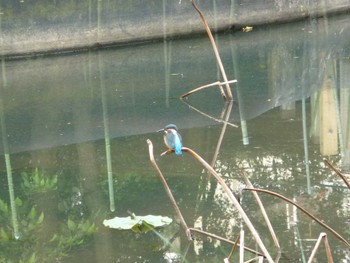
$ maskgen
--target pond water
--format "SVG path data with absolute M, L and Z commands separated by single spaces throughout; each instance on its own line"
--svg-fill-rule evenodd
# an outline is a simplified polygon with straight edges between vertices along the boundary
M 182 100 L 178 97 L 192 89 L 221 79 L 212 48 L 206 36 L 156 42 L 77 53 L 2 61 L 0 112 L 1 122 L 0 262 L 222 262 L 230 253 L 232 245 L 194 233 L 195 240 L 189 243 L 182 228 L 177 222 L 175 211 L 149 159 L 147 139 L 152 141 L 156 160 L 166 179 L 187 224 L 234 241 L 242 229 L 245 246 L 261 251 L 253 236 L 222 189 L 203 167 L 189 154 L 159 156 L 166 150 L 161 133 L 155 132 L 171 122 L 177 124 L 185 146 L 191 148 L 211 164 L 234 192 L 244 186 L 243 172 L 255 187 L 274 191 L 293 200 L 349 240 L 350 193 L 346 185 L 324 162 L 325 157 L 345 174 L 349 174 L 350 154 L 349 148 L 350 56 L 350 23 L 348 15 L 333 18 L 303 21 L 299 23 L 255 28 L 250 32 L 226 32 L 215 37 L 228 78 L 238 80 L 231 88 L 234 99 L 232 104 L 224 102 L 217 87 L 203 90 Z M 259 194 L 272 224 L 282 251 L 280 256 L 252 193 L 243 190 L 241 204 L 275 262 L 306 262 L 321 232 L 326 232 L 335 262 L 350 262 L 349 247 L 332 233 L 280 198 L 263 193 Z M 169 226 L 145 233 L 105 228 L 103 219 L 128 216 L 128 214 L 169 216 L 175 221 Z M 322 242 L 316 256 L 319 262 L 326 262 L 326 253 Z M 238 262 L 238 251 L 234 252 L 231 262 Z M 245 252 L 246 260 L 255 256 Z

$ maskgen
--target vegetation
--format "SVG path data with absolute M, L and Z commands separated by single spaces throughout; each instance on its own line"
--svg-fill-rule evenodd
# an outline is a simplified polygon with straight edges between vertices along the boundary
M 54 195 L 57 190 L 57 175 L 47 175 L 37 168 L 30 172 L 21 172 L 21 189 L 24 194 L 24 198 L 17 197 L 15 202 L 18 213 L 20 236 L 19 240 L 14 240 L 11 219 L 11 210 L 8 204 L 4 200 L 0 199 L 0 262 L 7 262 L 5 263 L 18 262 L 28 263 L 37 262 L 51 262 L 52 258 L 61 258 L 67 255 L 68 251 L 74 248 L 88 244 L 89 238 L 96 230 L 95 223 L 88 219 L 67 216 L 66 223 L 54 223 L 46 221 L 44 212 L 39 210 L 38 199 L 35 193 L 46 193 Z
M 21 186 L 23 190 L 27 193 L 43 193 L 49 191 L 58 189 L 57 188 L 57 175 L 48 176 L 46 175 L 42 172 L 41 173 L 37 167 L 34 171 L 30 173 L 26 172 L 22 172 L 21 175 L 22 182 Z

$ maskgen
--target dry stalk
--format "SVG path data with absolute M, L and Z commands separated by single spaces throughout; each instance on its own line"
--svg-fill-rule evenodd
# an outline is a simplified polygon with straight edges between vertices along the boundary
M 223 86 L 221 85 L 233 83 L 237 83 L 237 80 L 229 80 L 231 81 L 223 82 L 218 81 L 213 83 L 212 83 L 201 86 L 186 93 L 180 96 L 181 100 L 182 99 L 194 93 L 207 88 L 212 87 L 218 86 L 221 87 Z
M 327 235 L 326 233 L 320 233 L 319 237 L 315 245 L 308 261 L 308 263 L 312 263 L 318 249 L 322 241 L 323 238 L 324 240 L 325 247 L 326 249 L 327 261 L 328 263 L 332 263 L 334 262 L 333 259 L 331 252 L 331 251 L 328 240 Z
M 236 128 L 240 127 L 236 125 L 225 120 L 224 121 L 221 117 L 220 119 L 213 117 L 210 115 L 206 113 L 199 110 L 190 104 L 188 101 L 182 100 L 189 108 L 210 119 L 211 119 L 219 123 L 227 124 L 228 125 L 235 128 Z M 226 107 L 226 104 L 225 105 Z
M 224 259 L 224 262 L 229 262 L 229 261 L 233 254 L 235 250 L 238 245 L 238 243 L 240 239 L 240 235 L 239 233 L 235 241 L 234 242 L 233 246 L 227 258 Z
M 326 159 L 324 159 L 324 162 L 339 176 L 340 176 L 350 190 L 350 183 L 344 174 L 339 171 L 339 169 L 338 169 L 333 165 Z
M 159 177 L 168 196 L 174 208 L 182 226 L 184 229 L 186 233 L 188 240 L 192 240 L 192 238 L 188 227 L 177 204 L 167 183 L 163 175 L 154 158 L 153 149 L 153 145 L 151 141 L 152 140 L 147 139 L 147 144 L 148 144 L 150 160 L 152 164 L 156 170 Z
M 256 192 L 253 192 L 253 196 L 254 196 L 260 208 L 262 214 L 264 218 L 272 237 L 276 247 L 280 250 L 280 245 L 271 223 L 267 214 L 264 206 L 260 198 Z M 240 169 L 241 176 L 242 176 L 246 184 L 249 188 L 254 188 L 247 176 L 245 174 L 243 169 Z
M 256 257 L 251 259 L 250 258 L 247 262 L 246 260 L 245 263 L 256 262 L 258 261 L 256 260 L 260 260 L 257 262 L 261 263 L 259 262 L 263 263 L 263 258 L 261 257 Z
M 218 182 L 221 186 L 229 199 L 233 204 L 239 213 L 245 223 L 249 229 L 251 233 L 255 239 L 258 245 L 262 251 L 268 262 L 272 263 L 274 262 L 271 256 L 262 241 L 255 228 L 251 222 L 249 218 L 232 192 L 225 182 L 207 162 L 195 152 L 189 148 L 185 147 L 182 147 L 182 151 L 190 153 L 191 155 L 205 167 Z M 165 152 L 167 154 L 173 152 L 173 150 L 169 150 Z
M 282 195 L 275 192 L 263 189 L 251 188 L 245 188 L 244 190 L 254 191 L 266 193 L 280 198 L 295 206 L 305 214 L 314 220 L 328 230 L 338 238 L 346 244 L 346 246 L 350 248 L 350 243 L 344 238 L 336 231 L 316 217 L 309 212 L 304 208 L 291 200 L 288 198 Z
M 212 168 L 213 167 L 219 153 L 219 151 L 221 147 L 222 143 L 227 127 L 229 118 L 231 114 L 233 103 L 232 99 L 231 101 L 228 102 L 225 114 L 224 121 L 225 121 L 221 129 L 221 131 L 213 157 L 213 159 L 211 163 Z
M 206 236 L 216 239 L 229 244 L 234 245 L 235 245 L 235 241 L 230 240 L 222 237 L 205 231 L 195 228 L 189 228 L 191 232 L 195 232 L 203 235 Z M 257 251 L 247 247 L 244 247 L 245 250 L 253 254 L 264 257 L 265 256 L 261 253 Z M 240 246 L 238 243 L 237 246 Z
M 228 83 L 228 81 L 225 70 L 222 63 L 216 44 L 210 29 L 206 20 L 203 13 L 202 12 L 198 7 L 195 2 L 195 0 L 192 0 L 192 4 L 196 10 L 199 14 L 204 24 L 204 26 L 208 35 L 209 38 L 218 64 L 224 81 L 227 84 L 225 84 L 227 95 L 229 100 L 233 100 L 232 91 L 231 93 L 230 87 Z M 225 100 L 226 96 L 221 86 L 220 88 L 221 94 Z
M 245 233 L 243 229 L 243 227 L 240 232 L 240 243 L 241 247 L 240 245 L 239 258 L 239 263 L 243 263 L 244 257 L 244 249 L 242 249 L 244 246 L 245 237 Z

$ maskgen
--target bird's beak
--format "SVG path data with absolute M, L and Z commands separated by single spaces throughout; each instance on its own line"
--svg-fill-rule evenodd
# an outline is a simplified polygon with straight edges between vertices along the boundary
M 164 131 L 164 127 L 163 129 L 157 130 L 157 132 L 159 132 Z

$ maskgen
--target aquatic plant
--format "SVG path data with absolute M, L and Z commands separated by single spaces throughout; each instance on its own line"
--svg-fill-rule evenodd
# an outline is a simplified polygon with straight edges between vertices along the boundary
M 65 224 L 61 225 L 61 232 L 54 234 L 50 241 L 52 243 L 56 246 L 61 253 L 64 253 L 74 247 L 80 246 L 86 243 L 88 239 L 87 238 L 93 234 L 97 229 L 94 223 L 89 220 L 80 220 L 79 222 L 75 222 L 69 218 Z
M 16 206 L 19 210 L 19 213 L 21 217 L 21 221 L 20 222 L 23 227 L 24 227 L 22 231 L 21 232 L 21 238 L 29 238 L 31 235 L 31 231 L 37 230 L 38 226 L 39 228 L 43 222 L 44 218 L 44 212 L 38 213 L 36 207 L 32 205 L 28 212 L 28 208 L 23 205 L 23 201 L 19 198 L 17 197 L 15 201 L 16 205 Z M 0 209 L 3 213 L 4 212 L 1 216 L 0 220 L 4 223 L 11 221 L 10 220 L 10 214 L 9 209 L 6 203 L 0 199 Z M 1 227 L 2 237 L 3 238 L 7 240 L 11 239 L 11 234 L 7 237 L 5 237 L 5 233 L 2 231 L 3 227 Z
M 21 218 L 20 224 L 23 228 L 21 229 L 20 238 L 27 239 L 33 238 L 32 232 L 38 230 L 41 226 L 43 222 L 44 218 L 44 213 L 38 213 L 35 206 L 31 206 L 29 210 L 23 205 L 23 201 L 17 197 L 15 201 L 16 208 L 19 210 L 19 214 Z M 11 214 L 10 210 L 8 206 L 4 201 L 0 199 L 0 222 L 2 226 L 0 228 L 0 239 L 5 240 L 12 240 L 12 230 L 10 222 L 11 222 Z
M 41 171 L 37 168 L 35 168 L 32 172 L 28 173 L 29 172 L 23 172 L 21 173 L 21 177 L 22 181 L 21 186 L 24 191 L 24 192 L 35 193 L 41 193 L 57 189 L 57 181 L 58 179 L 56 174 L 54 175 L 48 175 Z
M 49 241 L 47 235 L 38 235 L 42 230 L 45 217 L 43 212 L 39 212 L 34 205 L 26 212 L 21 210 L 26 209 L 26 205 L 19 198 L 17 201 L 20 217 L 21 233 L 19 242 L 13 239 L 11 225 L 9 221 L 11 217 L 9 206 L 4 201 L 0 199 L 0 220 L 1 224 L 0 231 L 0 262 L 18 262 L 38 262 L 39 258 L 41 262 L 50 262 L 50 258 L 64 257 L 70 249 L 86 244 L 90 237 L 96 230 L 95 224 L 88 219 L 75 221 L 68 219 L 66 223 L 61 225 L 59 229 Z M 42 247 L 43 242 L 47 243 L 44 250 Z
M 130 213 L 130 216 L 126 217 L 115 217 L 111 219 L 105 219 L 103 222 L 104 226 L 111 228 L 122 230 L 130 230 L 141 233 L 146 233 L 153 230 L 158 227 L 163 227 L 171 224 L 173 220 L 171 218 L 164 216 L 151 215 L 143 216 L 137 216 L 133 213 Z
M 20 258 L 19 263 L 34 263 L 38 262 L 38 259 L 35 252 L 33 252 L 31 256 L 30 255 L 29 259 L 21 259 Z
M 0 261 L 1 262 L 12 262 L 10 259 L 17 257 L 17 260 L 13 262 L 17 262 L 21 256 L 23 260 L 27 258 L 33 258 L 30 260 L 26 260 L 22 262 L 34 262 L 35 256 L 33 257 L 32 253 L 32 249 L 37 243 L 41 243 L 37 234 L 41 232 L 44 220 L 44 212 L 38 212 L 35 206 L 30 206 L 24 203 L 21 199 L 17 197 L 15 201 L 16 207 L 18 210 L 18 214 L 20 219 L 19 222 L 21 229 L 19 237 L 19 240 L 14 239 L 12 234 L 13 232 L 11 221 L 11 214 L 10 210 L 8 206 L 4 201 L 0 199 L 0 221 L 1 225 L 0 230 L 0 259 L 5 259 L 5 261 Z M 30 257 L 26 255 L 30 253 Z
M 40 200 L 42 195 L 37 195 L 29 196 L 27 195 L 53 191 L 57 189 L 57 175 L 48 176 L 37 168 L 30 172 L 25 172 L 21 173 L 21 180 L 22 193 L 27 197 L 22 199 L 18 197 L 14 201 L 18 214 L 20 230 L 18 241 L 13 238 L 13 226 L 11 223 L 11 209 L 5 200 L 0 199 L 0 263 L 4 262 L 8 263 L 15 262 L 31 263 L 38 262 L 52 262 L 52 258 L 60 259 L 67 255 L 68 251 L 75 247 L 83 246 L 88 243 L 89 238 L 96 230 L 95 223 L 88 219 L 74 218 L 70 215 L 65 224 L 61 224 L 57 229 L 53 229 L 54 233 L 48 235 L 44 234 L 45 224 L 45 216 L 44 212 L 40 211 Z M 45 243 L 45 248 L 41 245 Z

